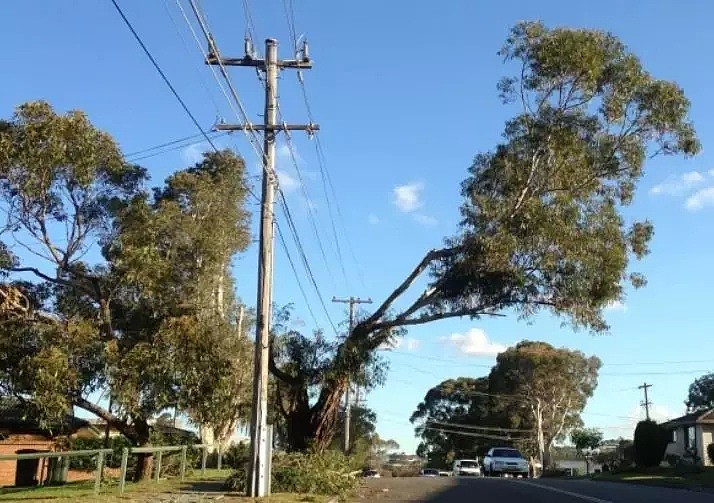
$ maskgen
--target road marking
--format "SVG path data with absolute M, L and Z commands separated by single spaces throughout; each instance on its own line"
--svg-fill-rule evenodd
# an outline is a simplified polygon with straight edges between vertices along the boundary
M 595 503 L 613 503 L 612 501 L 599 498 L 556 488 L 555 487 L 543 485 L 531 482 L 521 481 L 517 483 L 530 486 L 566 495 L 583 500 L 588 501 Z

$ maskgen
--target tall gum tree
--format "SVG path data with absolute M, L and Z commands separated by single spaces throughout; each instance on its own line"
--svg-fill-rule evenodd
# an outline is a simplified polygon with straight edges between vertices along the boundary
M 445 247 L 429 251 L 411 272 L 371 315 L 362 320 L 338 347 L 327 385 L 323 386 L 312 413 L 311 428 L 317 446 L 327 447 L 334 433 L 341 398 L 351 375 L 357 372 L 361 360 L 393 336 L 391 330 L 454 317 L 504 316 L 507 312 L 526 319 L 545 309 L 577 328 L 584 328 L 599 333 L 608 330 L 602 311 L 609 303 L 622 299 L 625 281 L 641 288 L 646 281 L 643 275 L 629 269 L 629 261 L 646 255 L 654 227 L 646 220 L 627 225 L 621 209 L 631 204 L 637 183 L 643 175 L 646 159 L 659 155 L 695 155 L 701 147 L 688 115 L 690 104 L 679 85 L 653 77 L 614 35 L 590 29 L 550 29 L 537 22 L 523 22 L 514 27 L 499 54 L 517 73 L 498 83 L 502 99 L 519 107 L 519 113 L 506 123 L 502 142 L 489 152 L 477 154 L 462 187 L 462 218 L 459 234 L 446 240 Z M 418 277 L 429 273 L 429 286 L 410 303 L 400 301 Z
M 58 114 L 45 102 L 32 102 L 19 106 L 11 120 L 0 124 L 0 200 L 7 219 L 2 234 L 1 265 L 5 273 L 22 280 L 4 285 L 3 292 L 22 291 L 30 306 L 24 316 L 3 316 L 0 325 L 0 391 L 26 400 L 48 420 L 79 407 L 107 421 L 138 446 L 149 443 L 149 418 L 177 405 L 204 422 L 230 425 L 240 407 L 235 406 L 249 379 L 250 341 L 237 334 L 232 283 L 228 271 L 230 259 L 249 244 L 248 216 L 245 210 L 245 171 L 243 161 L 228 152 L 210 154 L 198 165 L 175 173 L 153 195 L 144 190 L 145 170 L 126 163 L 111 136 L 95 128 L 81 111 Z M 113 406 L 110 410 L 89 399 L 101 390 L 108 390 Z M 151 467 L 150 456 L 141 457 L 137 477 L 146 477 Z M 9 311 L 16 314 L 23 307 L 21 302 Z
M 581 414 L 597 385 L 597 379 L 601 361 L 596 356 L 586 357 L 582 352 L 563 348 L 556 348 L 544 342 L 523 341 L 499 354 L 496 363 L 489 376 L 490 393 L 495 397 L 492 402 L 495 412 L 514 425 L 531 424 L 533 429 L 536 447 L 543 467 L 550 468 L 551 450 L 554 441 L 564 438 L 572 429 L 582 425 Z

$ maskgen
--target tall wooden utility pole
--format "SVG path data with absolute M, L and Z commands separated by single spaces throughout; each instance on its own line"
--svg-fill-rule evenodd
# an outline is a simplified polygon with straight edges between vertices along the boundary
M 653 404 L 648 399 L 648 388 L 652 387 L 652 385 L 645 382 L 642 384 L 644 385 L 638 386 L 638 389 L 643 389 L 644 391 L 644 401 L 640 404 L 645 408 L 646 416 L 646 420 L 650 420 L 649 406 Z
M 269 360 L 269 336 L 272 313 L 271 305 L 272 297 L 274 241 L 274 193 L 277 180 L 275 172 L 275 152 L 276 134 L 281 131 L 304 130 L 310 132 L 320 129 L 316 124 L 302 125 L 278 124 L 277 84 L 279 71 L 284 68 L 308 69 L 312 66 L 305 43 L 302 49 L 302 58 L 293 60 L 278 60 L 278 42 L 274 39 L 265 39 L 265 59 L 255 58 L 250 40 L 246 40 L 244 58 L 225 58 L 219 55 L 215 45 L 211 42 L 206 60 L 207 65 L 253 67 L 265 73 L 265 101 L 263 125 L 244 124 L 230 125 L 223 124 L 215 126 L 217 130 L 263 131 L 264 137 L 259 251 L 256 331 L 253 392 L 251 422 L 251 451 L 247 492 L 250 497 L 262 497 L 267 495 L 269 475 L 265 468 L 270 465 L 267 459 L 268 428 L 267 424 Z
M 348 381 L 345 398 L 344 436 L 344 452 L 349 454 L 350 446 L 350 436 L 351 414 L 351 401 L 350 382 Z M 372 303 L 371 298 L 365 300 L 360 298 L 350 297 L 347 299 L 340 299 L 333 297 L 332 302 L 345 303 L 349 304 L 349 334 L 351 334 L 354 327 L 354 321 L 355 313 L 354 306 L 357 304 L 367 303 L 366 304 Z

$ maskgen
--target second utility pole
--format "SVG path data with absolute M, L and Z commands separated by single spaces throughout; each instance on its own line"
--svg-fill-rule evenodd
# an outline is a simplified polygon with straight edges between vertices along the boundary
M 264 131 L 262 191 L 258 270 L 258 284 L 253 393 L 252 402 L 250 440 L 251 451 L 250 455 L 247 490 L 249 497 L 265 497 L 269 486 L 268 459 L 268 428 L 267 424 L 270 334 L 270 325 L 272 313 L 273 260 L 274 248 L 274 193 L 276 184 L 275 165 L 275 149 L 276 135 L 278 131 L 303 130 L 310 132 L 320 129 L 316 124 L 298 125 L 278 124 L 277 84 L 279 70 L 283 68 L 306 69 L 311 68 L 312 64 L 308 57 L 307 46 L 303 45 L 302 58 L 293 60 L 278 60 L 277 40 L 268 38 L 265 42 L 265 59 L 256 58 L 250 40 L 246 40 L 245 49 L 246 55 L 242 58 L 224 58 L 219 55 L 215 43 L 209 38 L 209 53 L 206 59 L 207 65 L 230 66 L 244 66 L 257 68 L 265 73 L 265 104 L 263 125 L 245 124 L 232 125 L 220 124 L 215 127 L 219 130 L 242 130 L 247 132 Z
M 645 382 L 641 386 L 637 387 L 644 390 L 644 402 L 641 402 L 641 405 L 645 407 L 646 416 L 646 420 L 649 421 L 650 419 L 649 406 L 653 404 L 648 399 L 648 388 L 652 387 L 652 385 Z
M 351 413 L 351 404 L 350 389 L 351 383 L 348 381 L 345 398 L 345 412 L 343 432 L 344 434 L 344 452 L 349 454 L 350 446 L 350 435 Z M 372 303 L 371 299 L 364 300 L 359 298 L 351 297 L 347 299 L 338 299 L 334 296 L 331 302 L 344 303 L 349 304 L 349 330 L 348 334 L 349 336 L 354 328 L 355 309 L 354 308 L 355 304 L 368 303 Z

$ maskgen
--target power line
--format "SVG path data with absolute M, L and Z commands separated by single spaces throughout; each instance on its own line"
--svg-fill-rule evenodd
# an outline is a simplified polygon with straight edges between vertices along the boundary
M 248 116 L 228 73 L 219 55 L 220 54 L 216 43 L 210 32 L 207 22 L 202 13 L 195 0 L 189 0 L 193 12 L 198 21 L 202 31 L 208 42 L 212 53 L 214 55 L 223 76 L 239 109 L 238 117 L 246 127 L 242 128 L 248 136 L 255 140 L 256 136 L 255 130 L 249 121 Z M 327 309 L 326 304 L 318 286 L 301 242 L 286 200 L 284 193 L 278 184 L 277 189 L 282 208 L 288 222 L 288 226 L 311 282 L 315 289 L 320 303 L 333 330 L 337 334 L 335 325 L 331 318 Z M 186 22 L 191 25 L 180 4 L 180 0 L 176 0 L 184 15 Z M 204 54 L 208 60 L 209 54 Z M 252 140 L 251 143 L 259 149 L 255 144 Z M 277 183 L 277 176 L 273 177 Z M 269 174 L 274 176 L 274 172 Z M 195 38 L 197 38 L 194 31 Z
M 300 291 L 309 313 L 316 327 L 320 325 L 312 309 L 311 305 L 301 281 L 292 257 L 289 252 L 281 227 L 276 222 L 276 226 L 280 242 L 289 262 Z
M 118 4 L 116 0 L 110 0 L 126 25 L 152 64 L 183 109 L 200 132 L 199 134 L 208 142 L 215 152 L 219 151 L 209 134 L 202 128 L 195 117 L 159 65 L 139 35 Z M 249 185 L 244 182 L 243 184 L 246 191 L 256 200 L 260 200 Z
M 330 279 L 333 289 L 336 289 L 336 287 L 327 256 L 317 225 L 317 218 L 311 203 L 311 199 L 308 193 L 306 184 L 303 177 L 292 142 L 291 134 L 286 130 L 285 132 L 286 142 L 291 160 L 296 172 L 301 190 L 307 206 L 308 215 L 308 219 L 310 223 L 322 257 L 325 264 L 327 274 Z M 346 273 L 343 264 L 340 264 L 344 275 L 346 280 Z
M 433 424 L 446 427 L 459 428 L 478 430 L 493 431 L 510 432 L 527 433 L 531 433 L 534 431 L 531 429 L 521 429 L 511 428 L 493 427 L 473 425 L 454 423 L 443 422 L 431 420 L 427 420 L 425 424 L 429 425 Z
M 146 149 L 142 156 L 140 152 L 134 152 L 126 155 L 125 158 L 131 162 L 135 162 L 141 160 L 161 155 L 197 144 L 203 143 L 206 141 L 201 134 L 192 136 L 198 140 L 187 141 L 189 137 L 182 140 L 177 140 Z M 224 132 L 220 133 L 212 133 L 208 132 L 209 136 L 214 140 L 227 135 L 228 133 Z
M 187 42 L 180 29 L 169 8 L 168 0 L 164 0 L 163 3 L 167 14 L 172 24 L 182 43 L 185 52 L 188 58 L 193 62 L 193 58 L 191 56 Z M 195 70 L 202 87 L 215 109 L 217 120 L 220 116 L 219 107 L 213 95 L 210 91 L 203 75 L 200 71 L 197 65 L 193 63 L 192 66 Z
M 331 191 L 346 243 L 355 267 L 359 281 L 365 289 L 367 288 L 363 273 L 345 226 L 343 217 L 335 189 L 326 166 L 324 151 L 318 132 L 314 136 L 316 157 L 317 157 L 325 199 L 327 204 L 332 231 L 339 262 L 345 276 L 344 262 L 336 227 L 333 208 L 329 191 Z M 290 35 L 293 40 L 295 53 L 298 53 L 298 39 L 295 24 L 295 13 L 292 0 L 283 0 L 283 7 Z M 299 83 L 308 117 L 311 123 L 315 122 L 302 71 L 298 71 L 296 75 Z M 307 49 L 307 42 L 303 47 L 303 56 L 308 58 Z
M 151 53 L 126 16 L 118 4 L 116 0 L 110 0 L 128 28 L 131 32 L 156 70 L 160 75 L 167 86 L 168 86 L 172 93 L 196 127 L 214 150 L 219 151 L 212 140 L 203 129 L 184 101 L 178 93 Z
M 459 431 L 450 430 L 441 428 L 427 427 L 422 428 L 426 430 L 436 431 L 441 433 L 458 435 L 470 437 L 483 438 L 498 440 L 509 441 L 518 440 L 507 436 L 501 436 L 493 435 L 482 433 L 478 433 Z

